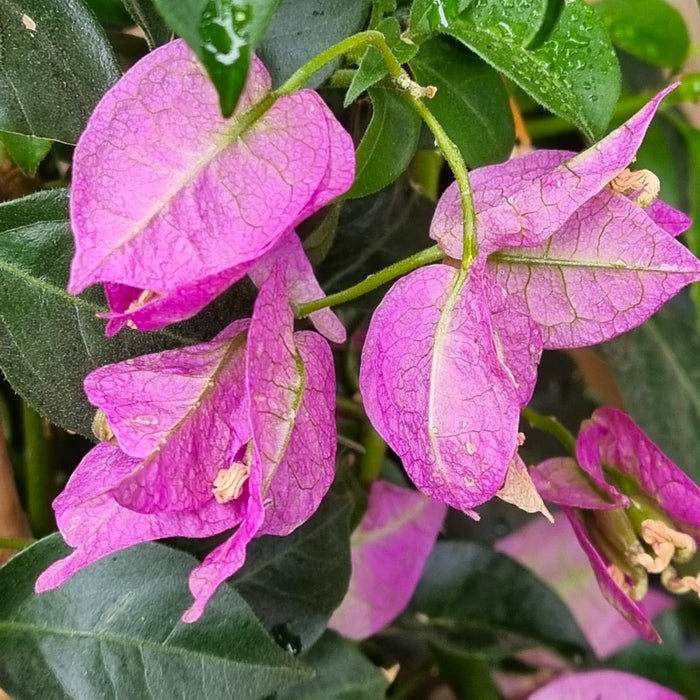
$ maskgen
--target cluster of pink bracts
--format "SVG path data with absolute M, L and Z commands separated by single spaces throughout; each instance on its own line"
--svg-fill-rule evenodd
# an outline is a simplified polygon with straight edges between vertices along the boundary
M 197 61 L 182 42 L 172 42 L 139 61 L 102 99 L 76 149 L 70 211 L 76 244 L 69 289 L 73 293 L 103 282 L 109 306 L 108 335 L 125 325 L 146 331 L 191 317 L 236 281 L 248 274 L 260 290 L 250 319 L 235 321 L 210 342 L 128 360 L 95 370 L 85 380 L 85 392 L 107 421 L 105 439 L 86 456 L 55 503 L 58 525 L 73 553 L 46 570 L 37 581 L 38 592 L 55 587 L 84 566 L 119 549 L 165 536 L 202 537 L 237 529 L 190 574 L 194 603 L 183 619 L 196 621 L 219 584 L 244 565 L 247 542 L 262 534 L 287 535 L 314 513 L 333 480 L 336 448 L 335 375 L 329 342 L 344 342 L 345 330 L 329 308 L 310 315 L 317 332 L 295 331 L 292 307 L 323 295 L 293 227 L 348 189 L 354 178 L 353 141 L 317 94 L 307 89 L 271 100 L 268 72 L 256 58 L 235 115 L 222 119 L 216 94 Z M 663 572 L 670 587 L 692 589 L 699 584 L 670 565 L 699 533 L 700 496 L 697 489 L 622 413 L 599 411 L 578 438 L 577 458 L 533 467 L 534 486 L 517 454 L 519 410 L 531 399 L 542 349 L 594 345 L 639 325 L 682 287 L 700 278 L 700 262 L 674 238 L 690 224 L 684 214 L 652 198 L 646 190 L 629 192 L 627 171 L 665 90 L 610 136 L 581 154 L 545 150 L 472 172 L 478 255 L 468 270 L 462 270 L 463 223 L 459 192 L 453 184 L 439 202 L 430 233 L 446 255 L 445 262 L 416 270 L 395 283 L 372 317 L 363 353 L 360 382 L 366 412 L 422 494 L 377 482 L 358 533 L 381 529 L 401 515 L 402 527 L 390 528 L 391 536 L 353 549 L 351 593 L 332 623 L 353 638 L 368 636 L 385 624 L 407 603 L 442 522 L 446 503 L 467 513 L 496 495 L 519 501 L 503 489 L 510 475 L 564 508 L 610 599 L 649 638 L 656 632 L 632 599 L 646 572 Z M 663 534 L 639 535 L 638 560 L 615 559 L 599 537 L 611 529 L 600 513 L 625 515 L 636 506 L 668 529 Z M 373 596 L 375 577 L 383 575 L 392 600 Z M 392 553 L 409 547 L 414 556 L 391 568 Z M 621 474 L 636 487 L 629 493 L 614 481 Z

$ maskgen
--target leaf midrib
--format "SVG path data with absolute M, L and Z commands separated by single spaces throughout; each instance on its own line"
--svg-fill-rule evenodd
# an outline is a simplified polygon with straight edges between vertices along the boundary
M 27 634 L 34 636 L 41 637 L 43 633 L 71 639 L 78 638 L 92 640 L 96 642 L 107 642 L 126 647 L 144 648 L 162 654 L 178 657 L 190 658 L 195 662 L 209 661 L 214 664 L 223 665 L 233 665 L 249 668 L 267 669 L 287 672 L 296 676 L 305 676 L 301 672 L 304 667 L 296 669 L 293 665 L 285 666 L 276 666 L 264 663 L 246 662 L 208 654 L 179 646 L 175 646 L 151 640 L 141 640 L 135 637 L 124 637 L 111 633 L 64 629 L 14 621 L 8 622 L 0 622 L 0 632 L 7 636 Z

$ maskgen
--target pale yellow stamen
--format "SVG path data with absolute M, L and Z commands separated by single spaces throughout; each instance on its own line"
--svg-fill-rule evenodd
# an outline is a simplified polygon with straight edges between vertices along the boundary
M 148 290 L 143 290 L 137 299 L 131 303 L 127 309 L 126 313 L 132 312 L 137 310 L 144 306 L 150 302 L 162 296 L 159 292 Z
M 682 594 L 691 591 L 696 592 L 700 597 L 700 573 L 694 576 L 688 575 L 678 578 L 676 570 L 672 567 L 668 567 L 661 575 L 661 579 L 662 583 L 666 589 L 675 594 Z
M 648 591 L 648 581 L 646 575 L 640 576 L 638 580 L 632 585 L 628 582 L 627 578 L 623 571 L 615 564 L 610 564 L 607 570 L 613 580 L 624 593 L 631 599 L 636 601 L 643 599 Z
M 212 492 L 217 502 L 221 504 L 227 503 L 238 498 L 241 494 L 245 483 L 249 476 L 250 470 L 249 466 L 241 462 L 234 462 L 228 469 L 220 470 L 213 483 L 214 487 Z
M 674 530 L 661 520 L 648 519 L 641 522 L 641 533 L 645 542 L 650 545 L 659 559 L 665 561 L 664 568 L 670 563 L 671 559 L 681 562 L 686 562 L 693 558 L 697 549 L 695 541 L 690 535 Z
M 614 191 L 626 195 L 637 192 L 634 201 L 642 207 L 646 208 L 650 206 L 658 196 L 660 189 L 660 180 L 653 172 L 646 170 L 630 171 L 629 169 L 625 169 L 609 183 Z
M 93 433 L 98 440 L 104 442 L 113 441 L 115 436 L 109 424 L 105 413 L 102 409 L 98 409 L 95 414 L 91 425 Z

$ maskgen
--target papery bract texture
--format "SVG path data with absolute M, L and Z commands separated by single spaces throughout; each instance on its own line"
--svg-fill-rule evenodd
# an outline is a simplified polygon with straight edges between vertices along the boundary
M 597 580 L 601 591 L 606 600 L 647 640 L 660 642 L 661 638 L 648 617 L 643 610 L 639 601 L 635 601 L 620 587 L 611 574 L 608 561 L 604 560 L 602 554 L 594 543 L 583 519 L 585 511 L 564 507 L 563 511 L 569 520 L 574 533 L 580 545 L 587 557 Z
M 515 246 L 530 247 L 543 242 L 565 223 L 567 219 L 587 201 L 599 192 L 632 162 L 660 102 L 676 85 L 662 91 L 624 124 L 587 150 L 570 158 L 570 153 L 563 151 L 536 151 L 521 158 L 474 171 L 470 176 L 475 199 L 477 241 L 480 255 L 487 255 L 502 248 Z M 443 195 L 431 227 L 431 235 L 450 258 L 461 258 L 463 242 L 461 208 L 458 191 L 454 183 Z
M 530 472 L 538 491 L 544 499 L 562 506 L 587 509 L 606 509 L 629 506 L 629 500 L 606 482 L 601 470 L 593 470 L 588 474 L 582 471 L 574 459 L 567 457 L 556 457 L 531 467 Z
M 168 536 L 206 537 L 239 526 L 232 536 L 210 554 L 192 574 L 190 586 L 196 601 L 183 619 L 196 620 L 219 584 L 243 565 L 249 539 L 264 533 L 287 534 L 315 512 L 334 475 L 336 432 L 333 409 L 335 386 L 331 353 L 326 341 L 312 333 L 293 334 L 293 316 L 285 298 L 285 281 L 282 266 L 277 266 L 263 285 L 251 320 L 236 321 L 209 343 L 140 357 L 96 370 L 85 380 L 89 397 L 104 410 L 117 444 L 101 443 L 85 457 L 54 504 L 59 526 L 68 544 L 76 548 L 69 557 L 52 565 L 37 581 L 37 591 L 55 587 L 80 568 L 112 552 L 137 543 Z M 228 486 L 218 484 L 222 475 L 233 477 Z
M 577 458 L 582 468 L 589 473 L 600 469 L 603 464 L 613 468 L 634 481 L 642 492 L 665 511 L 677 524 L 681 524 L 698 539 L 700 535 L 700 490 L 695 483 L 680 470 L 648 437 L 626 413 L 612 408 L 596 409 L 589 421 L 584 421 L 577 441 Z
M 290 303 L 298 305 L 322 298 L 324 294 L 314 275 L 312 266 L 305 253 L 297 235 L 292 229 L 281 240 L 270 253 L 266 255 L 250 270 L 249 276 L 258 287 L 268 278 L 273 267 L 280 261 L 284 261 L 286 268 L 286 295 Z M 342 343 L 346 341 L 346 330 L 330 307 L 312 312 L 309 317 L 317 330 L 333 342 Z
M 560 677 L 539 689 L 529 696 L 529 700 L 598 700 L 683 700 L 683 697 L 674 692 L 647 679 L 619 671 L 602 670 L 594 671 L 580 672 Z
M 216 92 L 198 61 L 182 41 L 175 41 L 150 53 L 138 63 L 104 96 L 93 114 L 75 152 L 71 200 L 71 220 L 77 246 L 68 290 L 75 293 L 99 281 L 121 286 L 112 289 L 115 317 L 110 332 L 127 320 L 144 329 L 157 323 L 143 309 L 139 315 L 130 314 L 159 299 L 158 323 L 192 315 L 247 271 L 247 267 L 268 252 L 287 231 L 314 211 L 348 189 L 354 177 L 354 152 L 352 141 L 317 94 L 307 89 L 279 98 L 253 120 L 243 115 L 270 93 L 270 78 L 261 62 L 254 56 L 246 85 L 235 114 L 229 120 L 221 117 Z
M 400 457 L 408 474 L 422 492 L 466 512 L 491 498 L 503 484 L 508 466 L 514 454 L 519 414 L 519 405 L 513 379 L 498 356 L 480 270 L 475 264 L 466 276 L 449 266 L 435 265 L 419 269 L 399 280 L 387 294 L 372 318 L 363 350 L 360 383 L 366 411 L 375 428 Z
M 498 541 L 494 547 L 528 568 L 544 582 L 552 587 L 564 600 L 597 656 L 604 659 L 638 638 L 639 632 L 618 613 L 604 598 L 591 568 L 590 562 L 581 548 L 566 518 L 557 516 L 554 525 L 538 519 L 530 522 L 515 532 Z M 651 591 L 637 604 L 646 617 L 651 618 L 663 611 L 673 608 L 676 602 L 669 596 Z
M 328 625 L 348 638 L 359 640 L 370 637 L 391 622 L 408 604 L 444 519 L 447 510 L 444 505 L 417 492 L 382 481 L 372 483 L 367 510 L 351 538 L 352 573 L 347 594 L 340 606 L 333 615 Z
M 579 347 L 603 342 L 640 324 L 684 286 L 700 278 L 700 263 L 685 247 L 671 238 L 689 227 L 688 216 L 657 200 L 647 210 L 607 186 L 633 159 L 659 103 L 670 88 L 660 93 L 621 127 L 578 156 L 566 151 L 536 151 L 508 162 L 475 170 L 471 175 L 476 215 L 476 232 L 479 256 L 489 255 L 490 288 L 503 288 L 507 310 L 537 324 L 545 348 Z M 440 199 L 431 228 L 431 235 L 448 256 L 459 259 L 462 255 L 463 238 L 461 205 L 457 188 L 454 183 Z
M 641 324 L 684 286 L 700 278 L 700 262 L 680 243 L 663 230 L 637 205 L 621 195 L 606 190 L 581 206 L 545 244 L 536 248 L 507 248 L 499 251 L 488 262 L 494 281 L 506 291 L 510 305 L 531 317 L 540 326 L 545 348 L 581 347 L 602 342 Z

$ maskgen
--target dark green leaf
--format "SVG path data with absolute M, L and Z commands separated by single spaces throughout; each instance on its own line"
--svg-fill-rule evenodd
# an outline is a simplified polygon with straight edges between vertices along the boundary
M 419 53 L 411 60 L 410 65 L 417 81 L 424 86 L 432 85 L 438 88 L 435 97 L 426 104 L 442 125 L 451 139 L 458 147 L 468 167 L 476 167 L 507 159 L 514 145 L 514 125 L 507 92 L 499 74 L 477 57 L 449 39 L 438 37 L 421 44 Z
M 123 0 L 84 0 L 84 4 L 90 9 L 102 24 L 113 25 L 119 27 L 123 27 L 127 26 L 131 23 L 131 19 L 122 1 Z
M 348 496 L 340 497 L 332 494 L 325 498 L 317 513 L 303 525 L 286 537 L 264 537 L 254 540 L 248 547 L 246 565 L 231 581 L 265 625 L 278 639 L 281 644 L 296 652 L 312 645 L 323 632 L 332 613 L 339 605 L 347 590 L 350 574 L 350 516 L 353 503 Z
M 341 202 L 336 202 L 322 211 L 320 220 L 311 230 L 309 234 L 304 237 L 303 242 L 304 249 L 311 263 L 315 266 L 320 264 L 329 253 L 335 239 L 341 207 Z
M 114 55 L 101 28 L 93 16 L 79 0 L 0 0 L 0 130 L 66 142 L 75 143 L 95 105 L 104 93 L 120 76 Z
M 224 585 L 211 600 L 202 619 L 191 626 L 179 620 L 191 601 L 186 579 L 197 562 L 190 555 L 153 543 L 118 552 L 89 566 L 54 591 L 38 595 L 33 592 L 34 581 L 44 568 L 69 551 L 56 534 L 21 552 L 0 571 L 0 686 L 16 698 L 154 698 L 193 697 L 255 699 L 302 680 L 309 673 L 300 663 L 277 647 L 254 617 L 249 607 L 231 587 Z
M 440 669 L 441 676 L 447 680 L 459 698 L 477 698 L 481 700 L 498 700 L 501 696 L 496 689 L 492 678 L 493 664 L 491 659 L 481 657 L 477 654 L 463 653 L 439 646 L 431 645 L 431 651 Z
M 641 326 L 600 347 L 603 354 L 610 364 L 629 413 L 645 432 L 685 471 L 700 484 L 700 365 L 697 360 L 700 355 L 700 336 L 695 328 L 687 299 L 681 298 L 669 304 Z
M 8 132 L 0 132 L 0 141 L 7 151 L 12 161 L 20 167 L 26 174 L 31 175 L 35 173 L 38 166 L 48 153 L 51 147 L 51 141 L 45 139 Z
M 372 0 L 372 11 L 369 23 L 369 29 L 375 29 L 385 16 L 392 14 L 396 11 L 397 5 L 396 0 Z
M 678 68 L 687 56 L 690 44 L 687 30 L 682 16 L 678 11 L 663 0 L 644 0 L 642 12 L 638 0 L 602 0 L 593 5 L 605 25 L 614 44 L 639 59 L 661 67 Z
M 274 85 L 279 85 L 302 65 L 334 44 L 359 31 L 364 27 L 370 8 L 370 0 L 282 0 L 274 16 L 258 52 L 272 76 Z M 310 88 L 320 85 L 333 71 L 332 64 L 314 75 L 307 83 Z
M 242 312 L 235 304 L 227 309 L 232 300 L 222 297 L 218 311 L 212 307 L 197 319 L 162 332 L 140 333 L 126 329 L 110 340 L 104 336 L 105 323 L 95 315 L 106 310 L 100 289 L 94 288 L 76 298 L 65 291 L 73 245 L 67 214 L 67 193 L 63 190 L 41 192 L 25 198 L 0 205 L 0 367 L 14 389 L 41 413 L 62 427 L 89 436 L 94 411 L 83 395 L 82 385 L 84 376 L 96 367 L 131 357 L 208 338 L 217 330 Z
M 388 73 L 386 65 L 382 57 L 376 49 L 369 47 L 365 53 L 349 87 L 343 103 L 346 107 L 357 99 L 359 95 L 383 78 Z M 392 17 L 381 21 L 376 29 L 385 36 L 387 43 L 401 65 L 407 62 L 414 56 L 419 48 L 415 43 L 401 40 L 401 28 L 396 18 Z
M 354 184 L 346 196 L 350 198 L 363 197 L 378 191 L 390 184 L 406 169 L 417 148 L 421 122 L 419 117 L 397 92 L 376 88 L 369 91 L 373 107 L 373 116 L 356 152 L 356 175 Z
M 458 6 L 457 11 L 445 8 L 446 21 L 440 21 L 433 29 L 452 35 L 512 80 L 553 113 L 575 124 L 589 137 L 597 140 L 604 134 L 619 95 L 620 73 L 615 53 L 605 30 L 593 9 L 581 0 L 549 3 L 545 0 L 515 0 L 505 3 L 500 0 L 474 0 L 460 13 L 461 2 L 453 0 L 448 4 Z
M 123 0 L 124 4 L 134 21 L 143 31 L 149 46 L 151 48 L 167 43 L 170 39 L 171 35 L 171 31 L 156 10 L 152 0 Z
M 188 44 L 201 60 L 218 91 L 223 115 L 228 116 L 232 113 L 245 82 L 250 58 L 263 36 L 279 0 L 154 0 L 156 6 L 162 16 L 168 23 Z
M 301 656 L 301 660 L 316 671 L 316 676 L 312 679 L 277 693 L 276 700 L 380 700 L 385 697 L 385 693 L 388 683 L 377 668 L 360 652 L 354 644 L 328 631 L 309 651 Z
M 439 542 L 428 559 L 411 605 L 412 610 L 427 617 L 424 628 L 432 642 L 456 650 L 476 650 L 483 651 L 490 646 L 496 655 L 532 645 L 548 645 L 567 655 L 578 654 L 588 649 L 588 645 L 567 607 L 555 593 L 519 564 L 483 545 L 472 542 Z

